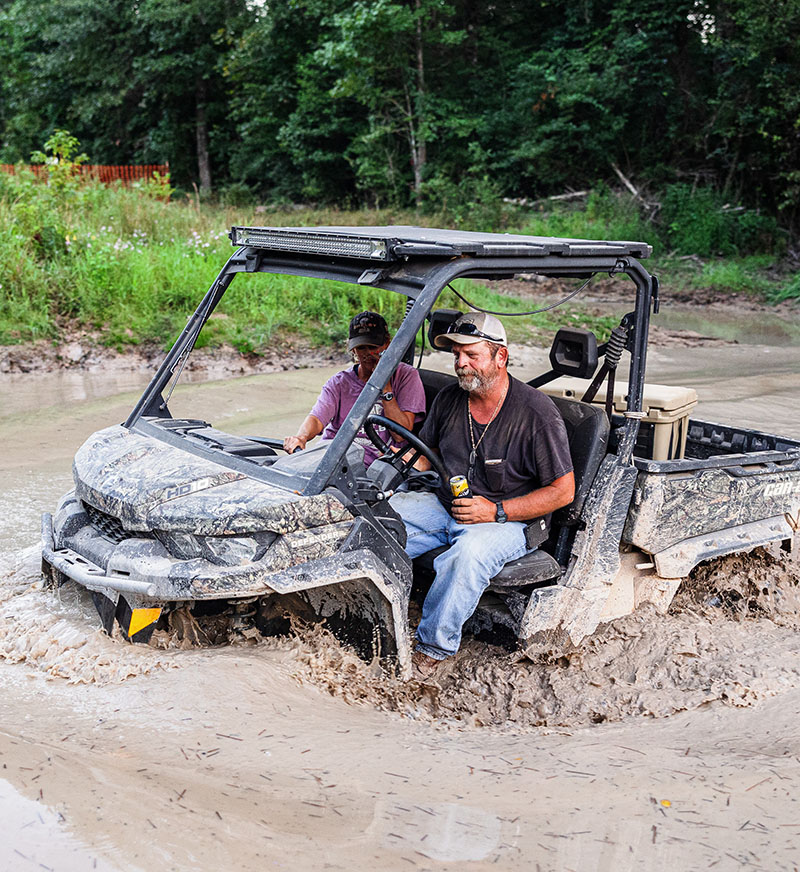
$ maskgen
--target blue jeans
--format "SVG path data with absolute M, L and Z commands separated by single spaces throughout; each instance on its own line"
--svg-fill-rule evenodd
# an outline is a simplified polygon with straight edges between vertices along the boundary
M 395 494 L 389 502 L 402 517 L 408 534 L 406 553 L 413 558 L 442 545 L 452 546 L 434 560 L 435 578 L 424 602 L 422 619 L 417 630 L 417 649 L 436 659 L 443 659 L 456 653 L 460 644 L 463 624 L 473 613 L 484 590 L 506 562 L 520 557 L 527 552 L 523 523 L 510 521 L 504 524 L 488 523 L 463 525 L 456 522 L 433 493 L 404 492 Z

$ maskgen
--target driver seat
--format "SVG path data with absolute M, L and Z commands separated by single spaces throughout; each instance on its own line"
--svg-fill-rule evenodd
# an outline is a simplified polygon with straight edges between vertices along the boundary
M 567 398 L 551 397 L 564 420 L 575 478 L 575 497 L 571 503 L 555 512 L 552 517 L 550 542 L 555 541 L 561 531 L 576 527 L 580 521 L 584 504 L 600 465 L 608 450 L 610 427 L 604 409 Z M 559 579 L 564 569 L 551 554 L 539 548 L 507 563 L 490 582 L 489 589 L 502 590 L 532 585 L 541 586 Z M 414 559 L 414 567 L 429 575 L 433 573 L 433 560 L 449 546 L 441 546 Z M 442 386 L 442 373 L 431 373 L 436 387 Z M 420 375 L 427 390 L 428 372 L 420 369 Z

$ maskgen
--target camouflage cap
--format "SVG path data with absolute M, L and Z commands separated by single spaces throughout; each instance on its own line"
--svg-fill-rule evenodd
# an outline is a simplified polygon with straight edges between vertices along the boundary
M 370 311 L 364 311 L 354 316 L 349 325 L 349 339 L 347 348 L 349 352 L 357 347 L 367 345 L 381 346 L 390 339 L 388 328 L 385 320 L 380 314 Z

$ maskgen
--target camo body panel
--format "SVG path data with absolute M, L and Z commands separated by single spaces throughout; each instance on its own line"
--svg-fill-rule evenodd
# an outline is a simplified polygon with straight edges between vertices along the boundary
M 321 527 L 351 519 L 352 515 L 339 500 L 326 493 L 306 497 L 279 486 L 251 479 L 242 473 L 222 468 L 213 462 L 116 425 L 100 431 L 89 438 L 76 454 L 73 469 L 77 497 L 119 520 L 127 531 L 150 532 L 154 529 L 208 536 L 236 535 L 267 531 L 284 534 L 297 530 Z
M 735 474 L 724 468 L 699 470 L 693 473 L 673 473 L 661 474 L 642 472 L 638 474 L 627 522 L 623 534 L 623 541 L 651 554 L 659 552 L 689 538 L 797 511 L 800 506 L 800 469 L 779 470 L 754 467 L 752 474 Z
M 192 599 L 221 598 L 261 593 L 271 590 L 270 576 L 276 573 L 285 572 L 313 560 L 335 556 L 351 530 L 353 522 L 351 520 L 313 529 L 301 529 L 278 537 L 261 559 L 248 564 L 236 566 L 219 566 L 201 558 L 174 562 L 168 576 L 169 585 L 175 590 Z
M 111 541 L 93 527 L 71 493 L 63 499 L 54 520 L 54 536 L 59 548 L 70 548 L 110 574 L 123 574 L 130 579 L 154 583 L 157 587 L 155 599 L 165 601 L 173 600 L 239 597 L 272 591 L 270 578 L 312 561 L 336 556 L 351 531 L 354 523 L 353 519 L 309 529 L 300 529 L 275 537 L 259 559 L 244 560 L 227 566 L 201 557 L 182 558 L 168 549 L 163 542 L 155 538 L 131 537 L 117 543 Z M 233 537 L 235 542 L 247 542 L 246 537 Z M 305 586 L 299 581 L 298 588 Z
M 147 529 L 193 533 L 197 535 L 210 536 L 247 534 L 265 530 L 281 534 L 322 527 L 352 519 L 352 514 L 334 497 L 326 493 L 310 496 L 303 496 L 249 479 L 218 485 L 210 494 L 202 493 L 194 494 L 157 506 L 147 514 Z

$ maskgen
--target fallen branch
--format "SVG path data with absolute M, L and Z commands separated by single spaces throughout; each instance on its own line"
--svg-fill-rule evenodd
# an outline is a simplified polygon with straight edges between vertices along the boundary
M 618 177 L 623 184 L 636 199 L 642 199 L 638 190 L 622 172 L 616 163 L 611 162 L 611 166 Z
M 524 207 L 531 206 L 535 206 L 539 204 L 554 201 L 566 200 L 571 199 L 588 196 L 590 192 L 589 190 L 583 190 L 581 191 L 567 192 L 557 195 L 552 195 L 547 197 L 534 200 L 530 200 L 527 198 L 503 198 L 503 202 Z

